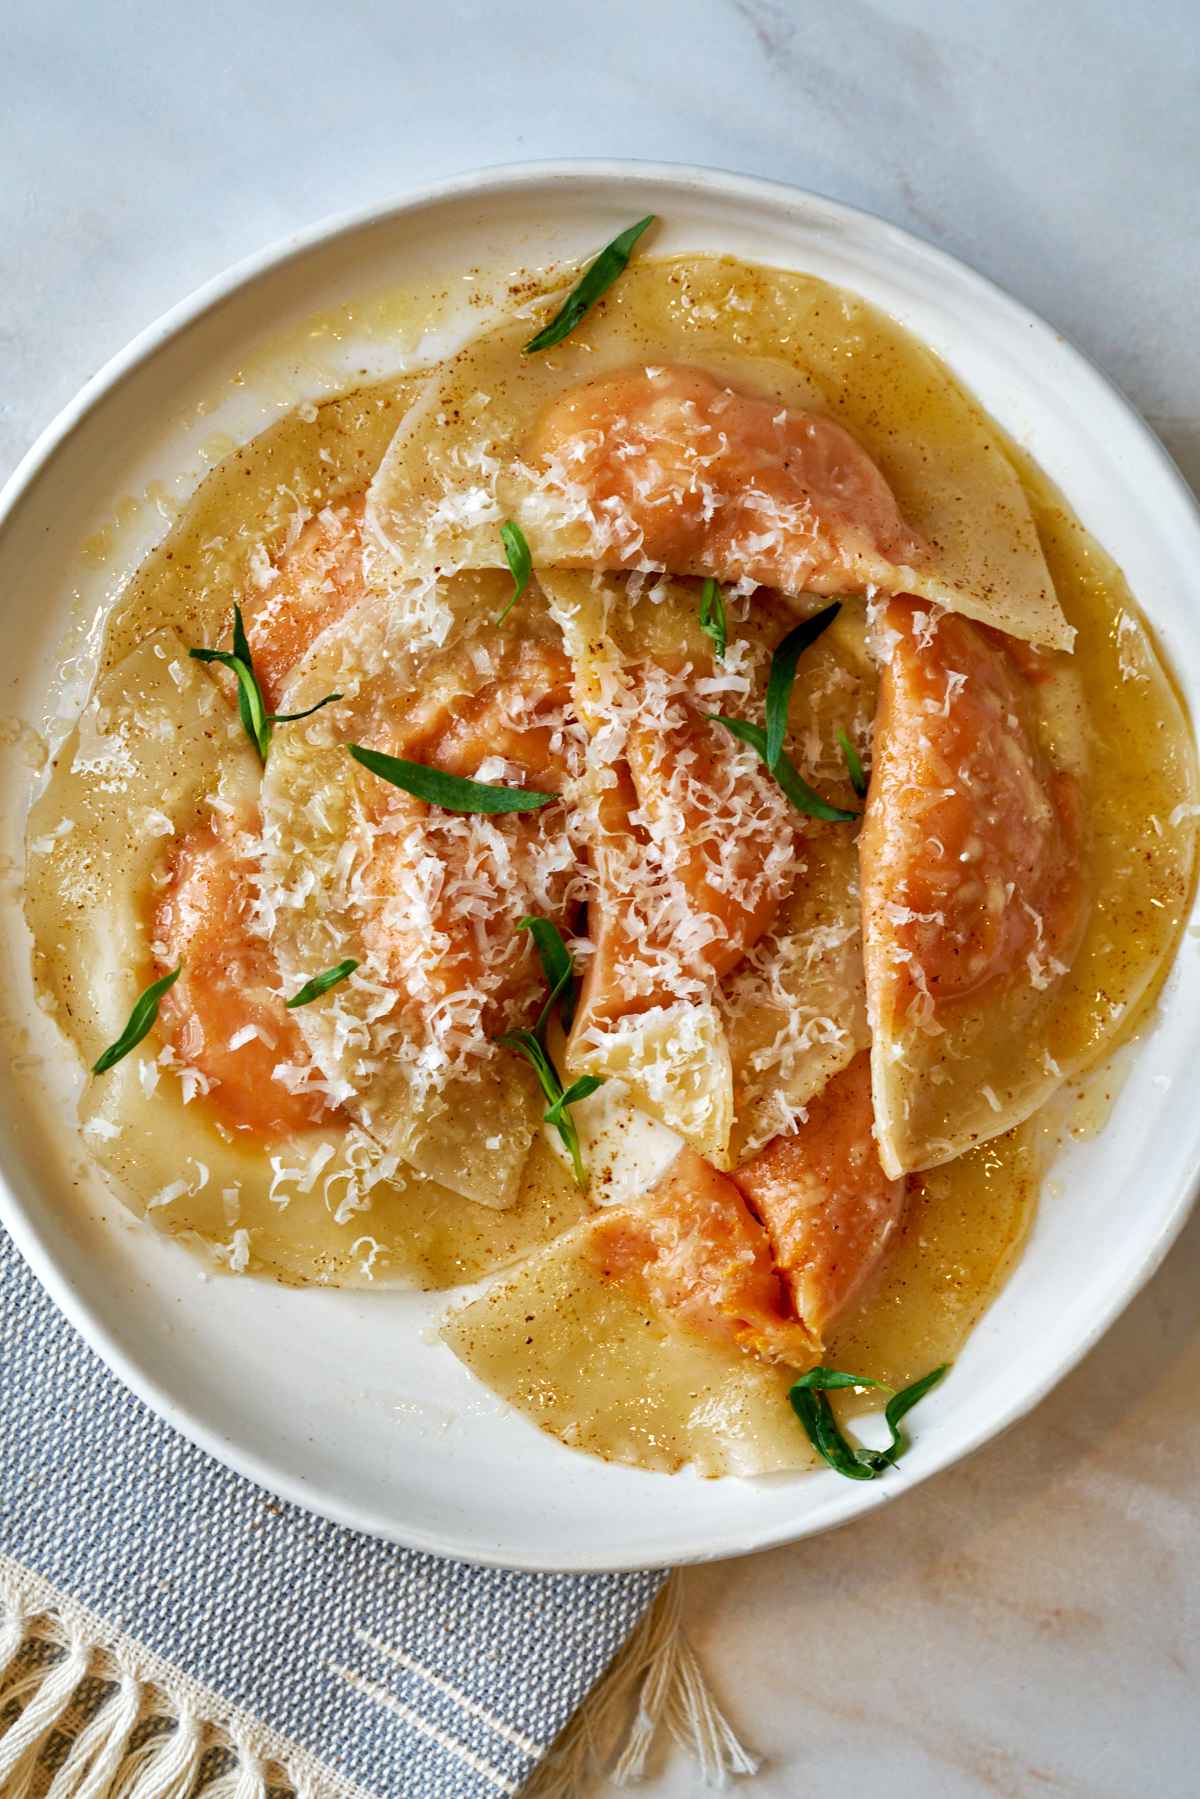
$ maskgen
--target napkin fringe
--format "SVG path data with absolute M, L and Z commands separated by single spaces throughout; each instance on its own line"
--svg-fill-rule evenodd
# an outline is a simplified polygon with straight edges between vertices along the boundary
M 0 1793 L 7 1799 L 288 1799 L 359 1799 L 359 1794 L 317 1765 L 304 1769 L 305 1752 L 271 1737 L 257 1743 L 219 1700 L 126 1640 L 114 1641 L 91 1614 L 24 1570 L 15 1581 L 0 1567 Z M 641 1780 L 655 1744 L 667 1736 L 696 1761 L 705 1784 L 722 1790 L 736 1777 L 756 1774 L 761 1761 L 742 1744 L 718 1705 L 682 1626 L 682 1576 L 675 1570 L 624 1648 L 569 1722 L 523 1790 L 522 1799 L 584 1799 L 600 1772 L 621 1788 Z
M 299 1748 L 232 1715 L 219 1699 L 126 1639 L 116 1641 L 91 1614 L 27 1571 L 0 1566 L 0 1792 L 4 1799 L 290 1799 L 365 1799 L 360 1790 L 328 1773 Z
M 724 1790 L 734 1778 L 757 1774 L 762 1760 L 743 1745 L 718 1705 L 684 1631 L 682 1618 L 683 1584 L 680 1570 L 673 1571 L 643 1620 L 606 1673 L 568 1723 L 524 1789 L 520 1799 L 584 1799 L 601 1772 L 617 1787 L 629 1787 L 644 1777 L 651 1748 L 665 1734 L 696 1762 L 706 1786 Z

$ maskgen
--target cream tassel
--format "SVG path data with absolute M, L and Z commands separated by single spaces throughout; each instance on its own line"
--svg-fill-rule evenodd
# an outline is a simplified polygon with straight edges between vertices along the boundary
M 647 1616 L 561 1734 L 524 1790 L 521 1799 L 583 1799 L 597 1776 L 612 1764 L 608 1778 L 619 1786 L 628 1786 L 643 1778 L 649 1753 L 661 1729 L 698 1762 L 705 1783 L 724 1789 L 733 1777 L 756 1774 L 761 1761 L 743 1746 L 719 1708 L 682 1629 L 682 1575 L 673 1571 Z
M 267 1799 L 268 1789 L 265 1771 L 258 1760 L 243 1742 L 236 1745 L 239 1755 L 239 1764 L 236 1783 L 230 1799 Z
M 47 1791 L 46 1799 L 106 1799 L 126 1752 L 126 1745 L 140 1715 L 142 1700 L 141 1687 L 131 1673 L 124 1669 L 112 1689 L 79 1732 Z
M 202 1799 L 268 1799 L 268 1784 L 265 1771 L 259 1760 L 245 1743 L 239 1741 L 232 1745 L 239 1758 L 237 1767 L 220 1775 L 204 1786 Z
M 130 1781 L 121 1783 L 114 1793 L 115 1799 L 160 1799 L 188 1799 L 194 1788 L 205 1747 L 201 1727 L 191 1710 L 178 1703 L 175 1709 L 177 1721 L 173 1728 L 155 1736 L 143 1747 L 152 1750 Z
M 270 1735 L 252 1749 L 246 1723 L 228 1716 L 218 1723 L 220 1701 L 213 1695 L 213 1717 L 200 1716 L 196 1703 L 148 1671 L 144 1675 L 117 1650 L 87 1639 L 77 1619 L 69 1623 L 53 1606 L 30 1606 L 14 1583 L 0 1583 L 0 1795 L 4 1799 L 192 1799 L 206 1754 L 222 1750 L 227 1758 L 223 1771 L 205 1785 L 205 1799 L 266 1799 L 270 1789 L 316 1799 L 306 1771 L 295 1778 L 288 1767 L 293 1753 L 303 1763 L 303 1751 L 288 1743 L 265 1765 L 262 1757 L 276 1746 Z
M 132 1799 L 190 1799 L 208 1747 L 226 1745 L 237 1763 L 208 1784 L 214 1799 L 266 1799 L 268 1784 L 262 1762 L 247 1744 L 201 1722 L 181 1698 L 139 1678 L 104 1649 L 92 1649 L 51 1617 L 26 1613 L 19 1601 L 0 1606 L 0 1702 L 21 1708 L 0 1733 L 0 1795 L 8 1799 Z M 717 1705 L 682 1628 L 680 1575 L 672 1574 L 638 1629 L 569 1723 L 524 1791 L 523 1799 L 583 1799 L 596 1774 L 612 1763 L 611 1778 L 622 1787 L 642 1778 L 652 1745 L 663 1730 L 697 1761 L 706 1784 L 724 1788 L 732 1777 L 756 1773 L 759 1760 L 744 1748 Z M 90 1671 L 112 1687 L 85 1719 L 75 1710 L 79 1687 Z M 45 1759 L 53 1747 L 56 1757 L 67 1751 L 50 1779 Z M 60 1652 L 51 1660 L 43 1653 L 22 1654 L 41 1642 Z M 299 1797 L 304 1780 L 290 1783 Z
M 18 1717 L 0 1740 L 0 1791 L 9 1799 L 25 1799 L 30 1789 L 39 1760 L 64 1715 L 71 1709 L 76 1689 L 87 1673 L 89 1650 L 77 1641 L 71 1641 L 64 1656 L 48 1668 L 34 1661 L 4 1689 L 5 1702 L 20 1701 L 29 1695 Z

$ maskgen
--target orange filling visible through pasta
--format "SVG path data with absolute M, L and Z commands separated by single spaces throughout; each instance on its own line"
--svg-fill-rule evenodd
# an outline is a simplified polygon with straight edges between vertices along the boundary
M 545 990 L 520 914 L 538 913 L 570 936 L 586 899 L 590 951 L 575 1036 L 676 1000 L 671 966 L 712 990 L 768 931 L 801 868 L 802 824 L 767 771 L 689 703 L 634 722 L 596 800 L 590 868 L 580 867 L 566 822 L 580 768 L 570 664 L 559 646 L 503 629 L 461 678 L 378 720 L 371 747 L 474 780 L 500 760 L 506 781 L 562 796 L 537 813 L 474 821 L 357 776 L 371 819 L 364 944 L 374 973 L 422 1016 L 475 995 L 472 1024 L 486 1039 L 533 1018 Z M 889 602 L 875 631 L 885 649 L 873 778 L 861 845 L 867 983 L 875 1020 L 917 1016 L 932 1031 L 944 1006 L 1017 978 L 1049 983 L 1065 970 L 1082 925 L 1079 800 L 1071 779 L 1047 764 L 1028 716 L 1037 657 L 962 617 L 930 618 L 906 601 Z M 668 367 L 611 375 L 566 394 L 543 415 L 528 453 L 534 463 L 565 469 L 615 525 L 614 566 L 651 563 L 678 572 L 827 592 L 854 581 L 860 555 L 911 561 L 924 553 L 874 463 L 838 424 L 729 389 L 699 369 Z M 650 1192 L 598 1219 L 591 1239 L 596 1266 L 690 1329 L 785 1365 L 813 1362 L 831 1325 L 878 1268 L 903 1208 L 904 1182 L 884 1177 L 874 1139 L 869 1057 L 857 1055 L 779 1136 L 728 1177 L 686 1147 Z M 186 971 L 163 1005 L 162 1026 L 179 1053 L 209 1080 L 212 1105 L 228 1123 L 269 1136 L 315 1122 L 323 1102 L 272 1078 L 279 1063 L 303 1067 L 309 1051 L 281 1000 L 272 950 L 253 922 L 256 871 L 249 832 L 213 825 L 178 844 L 153 923 L 159 958 Z M 269 706 L 317 637 L 364 598 L 362 496 L 312 517 L 247 602 L 248 634 Z M 631 684 L 666 676 L 650 664 L 626 671 Z

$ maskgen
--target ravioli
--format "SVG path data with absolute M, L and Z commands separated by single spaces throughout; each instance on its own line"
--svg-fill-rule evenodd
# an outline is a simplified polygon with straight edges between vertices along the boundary
M 1159 825 L 1139 853 L 1104 843 L 1105 824 L 1096 811 L 1096 757 L 1131 759 L 1134 746 L 1104 743 L 1089 726 L 1082 679 L 1066 657 L 1028 655 L 1015 644 L 962 619 L 932 620 L 898 601 L 887 608 L 879 634 L 885 662 L 875 741 L 876 770 L 861 842 L 865 955 L 877 1126 L 884 1167 L 893 1175 L 946 1162 L 1028 1118 L 1063 1082 L 1125 1032 L 1155 963 L 1115 956 L 1109 919 L 1114 895 L 1098 893 L 1087 869 L 1115 851 L 1125 866 L 1123 904 L 1136 907 L 1139 892 L 1180 890 L 1192 852 L 1187 836 Z M 1146 639 L 1139 636 L 1139 679 L 1153 685 L 1162 718 L 1177 716 L 1176 701 Z
M 172 839 L 165 866 L 153 874 L 152 949 L 158 974 L 174 971 L 174 982 L 159 1000 L 158 1029 L 183 1063 L 188 1064 L 224 1128 L 268 1137 L 286 1135 L 322 1123 L 338 1110 L 336 1094 L 324 1083 L 316 1082 L 295 1016 L 281 1004 L 279 968 L 269 938 L 261 932 L 261 843 L 256 805 L 220 816 Z
M 898 601 L 887 608 L 880 630 L 885 661 L 875 741 L 875 771 L 861 845 L 867 991 L 872 1032 L 876 1116 L 884 1165 L 894 1175 L 949 1159 L 1025 1117 L 1059 1084 L 1061 1070 L 1030 1055 L 1074 957 L 1085 923 L 1087 898 L 1081 872 L 1083 819 L 1079 772 L 1056 766 L 1041 741 L 1035 682 L 1022 676 L 1005 643 L 960 618 L 933 622 Z
M 1069 649 L 1072 642 L 1019 480 L 979 413 L 932 354 L 922 351 L 920 416 L 894 419 L 886 397 L 894 369 L 914 359 L 912 340 L 865 302 L 805 278 L 702 258 L 683 258 L 665 268 L 688 304 L 661 305 L 661 274 L 631 267 L 614 297 L 550 354 L 522 355 L 527 326 L 504 325 L 473 340 L 437 371 L 405 417 L 368 493 L 369 528 L 413 581 L 456 567 L 502 565 L 498 523 L 514 517 L 527 535 L 536 564 L 662 570 L 771 583 L 794 593 L 875 587 L 957 610 L 1033 642 Z M 770 360 L 730 348 L 754 335 L 774 344 Z M 826 313 L 841 308 L 841 350 L 831 353 Z
M 732 1165 L 736 1167 L 780 1133 L 790 1133 L 804 1117 L 807 1103 L 871 1041 L 866 1013 L 856 824 L 823 822 L 805 819 L 799 872 L 771 927 L 722 985 L 720 1005 L 732 1059 L 735 1101 Z M 848 779 L 839 733 L 855 744 L 868 764 L 878 679 L 865 645 L 863 609 L 851 600 L 820 639 L 804 653 L 791 697 L 788 725 L 795 758 L 811 784 L 840 807 L 856 812 L 862 806 Z
M 762 648 L 742 639 L 719 671 L 697 622 L 697 594 L 689 584 L 664 582 L 637 596 L 614 578 L 546 570 L 540 578 L 572 659 L 577 706 L 590 731 L 579 811 L 597 886 L 588 915 L 591 953 L 566 1058 L 571 1072 L 621 1078 L 639 1104 L 715 1162 L 725 1162 L 733 1122 L 732 1072 L 718 1005 L 719 978 L 766 929 L 794 877 L 796 832 L 785 801 L 754 755 L 704 716 L 724 700 L 736 707 L 761 690 Z
M 905 1184 L 884 1174 L 875 1140 L 869 1057 L 862 1053 L 831 1078 L 809 1102 L 803 1117 L 738 1169 L 734 1180 L 771 1239 L 774 1259 L 795 1310 L 816 1348 L 822 1348 L 831 1328 L 879 1270 L 905 1204 Z
M 446 1318 L 442 1335 L 465 1363 L 551 1434 L 610 1459 L 670 1470 L 689 1462 L 700 1474 L 758 1474 L 806 1465 L 810 1456 L 791 1420 L 785 1392 L 794 1373 L 818 1361 L 825 1331 L 876 1269 L 902 1205 L 903 1188 L 883 1178 L 871 1139 L 869 1084 L 864 1063 L 838 1078 L 808 1134 L 784 1139 L 732 1182 L 686 1147 L 652 1186 L 627 1204 L 606 1209 L 505 1282 Z
M 869 1046 L 860 919 L 857 849 L 848 828 L 832 827 L 805 840 L 803 874 L 773 927 L 722 986 L 720 1006 L 731 1063 L 734 1117 L 730 1160 L 736 1168 L 779 1134 L 792 1131 L 829 1080 Z
M 865 1042 L 856 871 L 848 826 L 825 826 L 796 814 L 754 751 L 705 718 L 706 713 L 760 717 L 769 655 L 794 618 L 773 595 L 731 605 L 726 652 L 718 659 L 700 626 L 697 584 L 665 579 L 629 587 L 624 578 L 551 569 L 539 577 L 572 658 L 577 707 L 591 730 L 582 811 L 598 885 L 589 913 L 592 952 L 567 1056 L 570 1069 L 621 1078 L 641 1105 L 720 1167 L 751 1138 L 762 1142 Z M 862 642 L 862 616 L 850 610 L 806 657 L 792 695 L 790 726 L 799 762 L 839 804 L 853 799 L 835 732 L 848 728 L 865 742 L 875 678 Z
M 266 1140 L 218 1129 L 188 1070 L 151 1039 L 103 1078 L 89 1082 L 80 1101 L 80 1124 L 89 1152 L 133 1209 L 155 1228 L 192 1246 L 220 1271 L 270 1276 L 290 1284 L 372 1288 L 386 1286 L 439 1290 L 474 1281 L 520 1260 L 573 1226 L 586 1213 L 586 1201 L 540 1141 L 525 1161 L 517 1203 L 502 1211 L 484 1207 L 404 1165 L 346 1118 Z
M 579 1218 L 585 1203 L 543 1147 L 530 1159 L 527 1138 L 513 1209 L 498 1215 L 410 1168 L 340 1113 L 324 1123 L 251 1136 L 218 1108 L 209 1077 L 164 1039 L 172 1021 L 165 1006 L 161 1028 L 113 1070 L 84 1084 L 79 1121 L 92 1158 L 115 1179 L 118 1191 L 159 1229 L 196 1243 L 222 1267 L 341 1286 L 394 1281 L 431 1288 L 459 1284 L 513 1261 Z M 169 887 L 171 846 L 232 816 L 252 818 L 258 803 L 259 765 L 229 702 L 172 631 L 160 629 L 102 678 L 30 816 L 26 902 L 40 982 L 86 1066 L 120 1033 L 154 960 L 153 914 Z M 232 1064 L 262 1047 L 252 1041 L 225 1053 Z M 291 1019 L 278 995 L 274 1004 L 280 1021 Z
M 493 1039 L 534 1019 L 544 994 L 530 938 L 515 927 L 528 914 L 565 924 L 583 894 L 569 809 L 557 802 L 539 812 L 490 817 L 446 812 L 398 791 L 347 755 L 348 743 L 424 761 L 466 778 L 556 791 L 576 778 L 584 737 L 569 708 L 569 672 L 553 625 L 529 598 L 513 631 L 498 635 L 493 622 L 505 599 L 505 582 L 484 574 L 457 577 L 444 598 L 456 622 L 441 650 L 416 649 L 389 596 L 370 596 L 325 632 L 284 690 L 287 709 L 301 711 L 335 690 L 345 698 L 278 740 L 263 779 L 265 899 L 272 911 L 272 943 L 289 990 L 347 958 L 359 964 L 347 982 L 296 1015 L 316 1067 L 357 1121 L 408 1165 L 483 1205 L 512 1205 L 543 1105 L 528 1066 Z
M 26 910 L 35 941 L 35 968 L 80 1056 L 89 1064 L 121 1033 L 151 960 L 144 900 L 170 838 L 214 817 L 214 807 L 232 812 L 253 808 L 257 783 L 256 759 L 231 710 L 209 675 L 195 662 L 174 630 L 155 631 L 99 683 L 29 816 Z
M 609 1460 L 667 1473 L 690 1465 L 700 1476 L 753 1475 L 811 1466 L 815 1460 L 786 1402 L 791 1375 L 725 1342 L 711 1340 L 654 1305 L 637 1270 L 610 1268 L 615 1216 L 601 1213 L 527 1261 L 520 1269 L 465 1305 L 450 1309 L 441 1329 L 446 1343 L 486 1385 L 563 1443 Z

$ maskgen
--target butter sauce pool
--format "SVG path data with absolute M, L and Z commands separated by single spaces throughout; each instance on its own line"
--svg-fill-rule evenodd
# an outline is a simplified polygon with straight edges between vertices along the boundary
M 1046 479 L 955 387 L 949 400 L 943 370 L 923 347 L 875 309 L 810 277 L 754 268 L 728 258 L 639 263 L 596 309 L 649 361 L 665 324 L 694 338 L 695 360 L 733 378 L 767 360 L 800 374 L 814 405 L 834 413 L 875 457 L 900 496 L 919 475 L 919 446 L 951 441 L 969 417 L 1019 473 L 1064 612 L 1078 631 L 1075 659 L 1086 698 L 1088 851 L 1093 910 L 1084 946 L 1062 994 L 1047 1052 L 1073 1076 L 1106 1055 L 1144 1019 L 1167 969 L 1185 916 L 1192 880 L 1194 753 L 1187 721 L 1124 578 Z M 294 517 L 363 489 L 377 467 L 420 377 L 406 376 L 295 412 L 222 460 L 123 593 L 110 618 L 101 667 L 108 670 L 156 628 L 173 626 L 186 643 L 215 641 L 233 603 L 252 581 L 255 558 L 281 550 Z M 908 1214 L 880 1280 L 836 1330 L 827 1360 L 899 1385 L 955 1353 L 1014 1265 L 1035 1215 L 1047 1151 L 1035 1120 L 930 1173 L 911 1178 Z M 345 1250 L 325 1220 L 267 1208 L 259 1225 L 278 1236 L 275 1272 L 292 1280 L 353 1278 Z M 532 1158 L 521 1210 L 570 1222 L 579 1213 L 557 1163 L 540 1152 Z M 376 306 L 381 333 L 402 323 L 408 337 L 419 336 L 425 302 L 405 294 Z M 212 1229 L 207 1213 L 184 1199 L 160 1222 L 177 1231 Z M 471 1278 L 472 1260 L 443 1245 L 435 1254 L 437 1279 Z M 253 1160 L 264 1152 L 222 1144 L 223 1151 Z M 380 1217 L 361 1221 L 383 1241 Z M 514 1251 L 524 1235 L 514 1214 Z

